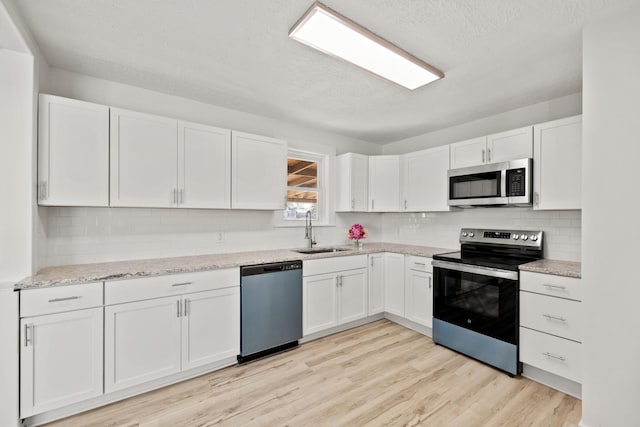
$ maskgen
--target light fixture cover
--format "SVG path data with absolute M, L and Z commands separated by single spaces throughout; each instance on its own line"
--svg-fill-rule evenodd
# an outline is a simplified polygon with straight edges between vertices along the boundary
M 444 77 L 442 72 L 366 29 L 322 4 L 316 1 L 311 7 L 293 27 L 289 33 L 289 37 L 329 55 L 339 58 L 388 80 L 412 90 Z

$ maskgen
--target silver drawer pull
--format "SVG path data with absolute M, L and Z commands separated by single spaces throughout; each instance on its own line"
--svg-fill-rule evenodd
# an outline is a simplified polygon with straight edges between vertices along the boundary
M 558 285 L 548 284 L 544 284 L 545 287 L 550 288 L 562 290 L 566 290 L 567 289 L 566 286 Z
M 561 356 L 555 355 L 551 353 L 547 352 L 541 354 L 545 355 L 544 356 L 562 361 L 562 362 L 566 361 L 566 358 Z
M 414 262 L 414 265 L 419 266 L 424 266 L 422 267 L 426 266 L 426 263 L 422 263 Z
M 548 319 L 555 320 L 563 322 L 566 322 L 567 320 L 566 318 L 562 317 L 555 316 L 548 314 L 543 314 L 544 317 Z
M 185 286 L 193 284 L 193 282 L 183 282 L 179 283 L 176 283 L 171 285 L 172 287 L 176 287 Z
M 48 300 L 49 303 L 61 302 L 65 301 L 76 300 L 81 298 L 81 296 L 72 296 L 70 297 L 56 298 Z
M 30 333 L 32 329 L 32 324 L 25 324 L 24 327 L 24 335 L 25 339 L 24 342 L 24 346 L 27 347 L 31 344 L 32 344 L 32 338 L 30 338 Z

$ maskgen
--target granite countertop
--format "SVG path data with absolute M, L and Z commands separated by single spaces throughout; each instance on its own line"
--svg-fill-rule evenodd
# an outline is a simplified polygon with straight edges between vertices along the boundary
M 576 278 L 581 278 L 581 263 L 573 261 L 562 261 L 547 259 L 540 260 L 521 265 L 520 268 L 521 271 L 527 271 L 539 273 L 555 275 Z
M 26 278 L 15 285 L 14 290 L 23 290 L 66 285 L 170 274 L 229 268 L 256 264 L 297 260 L 306 260 L 384 252 L 392 252 L 431 258 L 434 254 L 449 252 L 454 250 L 423 246 L 386 243 L 370 243 L 366 242 L 359 251 L 354 249 L 353 245 L 331 246 L 346 249 L 345 251 L 314 254 L 300 254 L 291 249 L 284 249 L 216 254 L 114 262 L 70 265 L 47 267 L 39 271 L 36 275 Z

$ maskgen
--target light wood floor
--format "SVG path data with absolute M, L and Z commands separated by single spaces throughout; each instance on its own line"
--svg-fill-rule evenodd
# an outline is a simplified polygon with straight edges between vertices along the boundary
M 520 426 L 577 426 L 581 417 L 581 401 L 524 378 L 512 378 L 494 369 L 435 344 L 428 338 L 389 321 L 382 320 L 305 344 L 294 350 L 245 365 L 231 367 L 53 423 L 48 426 L 365 426 Z

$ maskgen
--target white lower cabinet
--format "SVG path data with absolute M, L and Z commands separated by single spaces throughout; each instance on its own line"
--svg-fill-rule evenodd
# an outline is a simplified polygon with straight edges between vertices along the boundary
M 384 298 L 385 288 L 385 253 L 369 254 L 369 272 L 368 270 L 369 287 L 368 314 L 371 315 L 384 312 L 385 310 L 385 302 Z
M 580 300 L 573 298 L 580 298 L 581 284 L 580 279 L 527 272 L 521 272 L 520 311 L 520 360 L 527 364 L 575 382 L 581 383 L 582 345 L 582 305 Z
M 384 297 L 385 307 L 385 311 L 392 314 L 403 317 L 405 316 L 405 282 L 404 277 L 405 269 L 404 254 L 386 253 L 385 256 L 386 265 L 385 276 L 385 292 Z
M 309 335 L 336 326 L 366 317 L 368 304 L 367 255 L 358 255 L 356 256 L 304 261 L 303 268 L 303 317 L 303 335 Z M 338 264 L 343 269 L 336 271 L 335 269 Z
M 102 395 L 103 391 L 103 308 L 93 308 L 25 318 L 21 319 L 20 362 L 20 417 L 24 418 Z M 26 291 L 37 293 L 39 290 Z
M 409 320 L 427 327 L 432 327 L 433 302 L 433 284 L 431 260 L 432 259 L 407 255 L 405 261 L 406 268 L 405 277 L 405 318 Z

